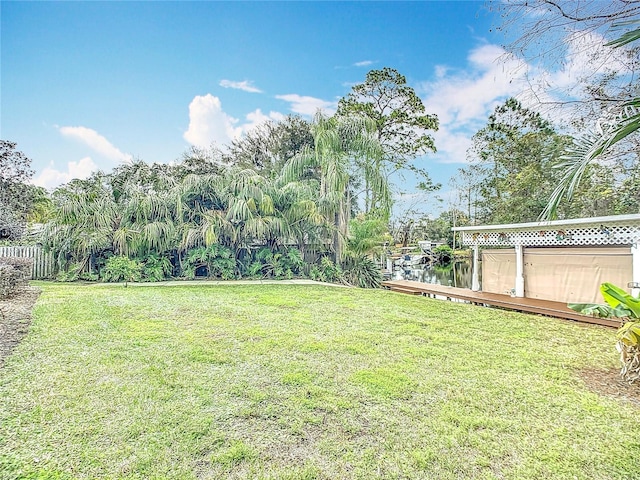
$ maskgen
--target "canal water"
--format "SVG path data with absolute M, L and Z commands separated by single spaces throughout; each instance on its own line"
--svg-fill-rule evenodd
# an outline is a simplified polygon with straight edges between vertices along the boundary
M 458 261 L 445 265 L 419 265 L 408 267 L 398 266 L 394 266 L 392 279 L 396 280 L 409 280 L 433 284 L 463 288 L 471 288 L 472 280 L 472 274 L 471 263 L 468 259 L 463 261 Z

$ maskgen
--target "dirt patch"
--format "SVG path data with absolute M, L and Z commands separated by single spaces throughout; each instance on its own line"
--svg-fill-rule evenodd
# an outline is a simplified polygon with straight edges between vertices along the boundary
M 622 379 L 618 369 L 601 370 L 593 369 L 586 369 L 581 372 L 581 377 L 589 389 L 596 393 L 606 396 L 628 401 L 636 405 L 640 406 L 640 383 L 629 384 Z
M 9 297 L 0 301 L 0 367 L 4 366 L 4 361 L 11 353 L 16 346 L 27 333 L 31 320 L 31 312 L 34 305 L 41 292 L 38 288 L 26 286 L 21 288 Z

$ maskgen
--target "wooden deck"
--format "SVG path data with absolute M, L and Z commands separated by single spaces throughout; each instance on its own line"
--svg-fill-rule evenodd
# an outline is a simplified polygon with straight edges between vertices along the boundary
M 431 297 L 444 297 L 448 299 L 457 299 L 480 305 L 488 305 L 522 312 L 540 314 L 553 317 L 619 328 L 620 322 L 615 320 L 593 317 L 580 314 L 568 308 L 565 303 L 529 298 L 519 298 L 506 295 L 472 291 L 472 290 L 405 280 L 395 280 L 393 281 L 383 281 L 382 286 L 394 292 Z

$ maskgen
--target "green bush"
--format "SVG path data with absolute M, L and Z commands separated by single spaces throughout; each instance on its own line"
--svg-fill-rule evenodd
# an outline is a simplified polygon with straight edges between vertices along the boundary
M 30 277 L 30 271 L 32 264 L 32 260 L 27 258 L 5 257 L 0 260 L 0 298 L 4 298 L 7 297 L 13 293 L 19 288 L 27 284 Z
M 289 279 L 301 274 L 304 266 L 304 261 L 299 250 L 295 248 L 290 248 L 283 252 L 277 251 L 273 251 L 268 247 L 263 247 L 254 254 L 254 259 L 250 264 L 246 272 L 248 276 L 252 277 L 285 279 Z
M 172 275 L 171 274 L 173 267 L 169 259 L 154 253 L 150 253 L 141 260 L 143 266 L 141 280 L 147 282 L 156 282 L 165 280 Z
M 446 264 L 450 263 L 454 256 L 454 250 L 448 245 L 444 244 L 436 247 L 433 250 L 434 255 L 437 262 L 442 264 Z
M 337 265 L 328 257 L 321 257 L 319 264 L 316 264 L 311 267 L 309 275 L 311 279 L 318 281 L 334 283 L 342 283 L 344 280 L 344 274 L 341 267 Z
M 599 287 L 606 304 L 579 304 L 571 303 L 567 307 L 584 314 L 607 318 L 620 318 L 622 325 L 618 330 L 616 348 L 620 354 L 620 361 L 622 365 L 620 375 L 631 384 L 640 380 L 640 298 L 634 297 L 624 290 L 610 283 L 606 282 Z
M 236 278 L 236 273 L 237 263 L 233 252 L 228 248 L 222 245 L 214 244 L 207 247 L 198 247 L 191 250 L 187 253 L 183 266 L 183 276 L 190 279 L 195 279 L 198 269 L 203 268 L 206 270 L 206 276 L 209 277 L 221 278 L 225 280 L 230 280 Z
M 344 278 L 349 284 L 364 288 L 379 288 L 382 281 L 382 274 L 379 266 L 369 257 L 365 255 L 359 255 L 357 256 L 347 256 L 345 260 L 344 269 Z
M 125 256 L 113 256 L 106 260 L 105 266 L 102 271 L 102 279 L 106 282 L 117 282 L 124 281 L 125 283 L 140 281 L 142 273 L 143 265 L 140 263 Z

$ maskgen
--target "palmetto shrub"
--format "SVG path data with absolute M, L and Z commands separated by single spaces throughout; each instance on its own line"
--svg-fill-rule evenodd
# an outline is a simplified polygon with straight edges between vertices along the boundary
M 344 269 L 344 280 L 350 284 L 363 288 L 379 288 L 382 281 L 382 274 L 379 266 L 369 257 L 365 255 L 349 255 L 345 258 Z
M 26 258 L 8 257 L 0 259 L 0 299 L 8 296 L 15 292 L 20 287 L 26 285 L 30 276 L 30 271 L 32 263 L 32 260 Z
M 322 256 L 318 264 L 316 264 L 311 267 L 309 275 L 312 280 L 334 283 L 344 283 L 344 273 L 341 267 L 333 262 L 329 257 Z
M 304 261 L 299 250 L 295 248 L 289 248 L 284 251 L 273 251 L 271 248 L 265 247 L 254 253 L 254 259 L 250 264 L 246 272 L 250 277 L 271 278 L 275 278 L 280 279 L 285 278 L 289 279 L 301 274 L 304 266 Z
M 207 247 L 199 247 L 189 250 L 183 263 L 183 276 L 189 279 L 194 279 L 201 272 L 208 277 L 220 278 L 227 280 L 236 278 L 237 261 L 231 249 L 219 244 L 213 244 Z

